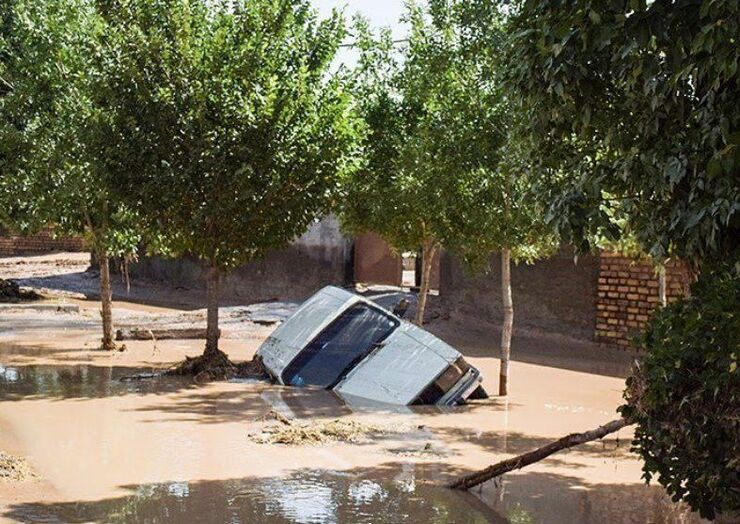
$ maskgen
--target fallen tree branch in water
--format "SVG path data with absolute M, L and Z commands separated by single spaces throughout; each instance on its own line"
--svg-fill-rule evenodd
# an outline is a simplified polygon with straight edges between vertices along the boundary
M 150 373 L 141 373 L 133 375 L 129 375 L 121 376 L 118 380 L 122 382 L 130 382 L 158 378 L 163 376 L 165 372 L 158 372 L 156 373 L 152 372 Z
M 447 486 L 453 489 L 466 490 L 506 473 L 526 466 L 544 459 L 557 452 L 566 449 L 588 442 L 600 439 L 631 424 L 629 420 L 621 418 L 603 425 L 595 429 L 581 433 L 573 433 L 532 451 L 494 464 L 482 470 L 460 477 Z
M 137 328 L 122 328 L 117 330 L 116 335 L 116 340 L 120 341 L 125 340 L 133 340 L 150 341 L 178 339 L 182 340 L 191 339 L 201 339 L 205 338 L 206 332 L 205 328 Z

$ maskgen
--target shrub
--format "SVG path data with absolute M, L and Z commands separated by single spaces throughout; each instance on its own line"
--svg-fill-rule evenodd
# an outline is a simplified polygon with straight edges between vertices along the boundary
M 643 476 L 647 482 L 656 477 L 675 501 L 684 500 L 705 518 L 711 518 L 720 513 L 732 513 L 740 509 L 740 409 L 738 402 L 740 383 L 737 367 L 740 336 L 740 320 L 738 313 L 740 286 L 737 269 L 727 264 L 721 268 L 704 272 L 692 289 L 691 297 L 677 302 L 656 312 L 648 323 L 641 342 L 647 353 L 627 383 L 626 405 L 620 408 L 621 413 L 637 424 L 632 449 L 644 459 Z

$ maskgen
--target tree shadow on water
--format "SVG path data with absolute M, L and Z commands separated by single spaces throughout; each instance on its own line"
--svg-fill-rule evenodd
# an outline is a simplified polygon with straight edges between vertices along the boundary
M 654 484 L 648 485 L 639 483 L 625 484 L 590 482 L 578 477 L 549 473 L 523 471 L 515 474 L 507 474 L 502 479 L 487 482 L 480 488 L 474 488 L 470 491 L 513 522 L 529 523 L 544 522 L 555 524 L 586 524 L 590 523 L 631 524 L 695 524 L 706 522 L 684 504 L 674 503 L 661 486 Z
M 374 468 L 360 468 L 343 472 L 301 469 L 285 477 L 256 477 L 222 480 L 177 481 L 122 487 L 129 494 L 95 501 L 78 501 L 51 503 L 24 503 L 11 505 L 2 517 L 23 522 L 147 522 L 152 523 L 181 522 L 278 523 L 290 522 L 311 523 L 370 523 L 377 524 L 402 522 L 419 523 L 502 523 L 506 521 L 472 495 L 447 489 L 422 480 L 423 473 L 408 465 L 390 462 Z
M 196 388 L 197 384 L 185 378 L 177 377 L 158 377 L 142 380 L 126 380 L 124 378 L 151 372 L 152 368 L 143 368 L 119 366 L 100 366 L 84 364 L 80 365 L 10 365 L 0 368 L 0 401 L 34 400 L 47 399 L 59 400 L 100 398 L 133 394 L 164 394 Z
M 526 453 L 551 443 L 558 437 L 546 437 L 513 431 L 498 430 L 494 431 L 481 431 L 458 427 L 439 427 L 434 430 L 436 435 L 447 441 L 461 441 L 480 448 L 485 451 L 515 455 Z M 609 459 L 621 459 L 633 456 L 630 450 L 631 438 L 621 438 L 618 433 L 607 438 L 585 443 L 563 451 L 546 459 L 550 465 L 565 465 L 574 469 L 582 466 L 576 463 L 559 460 L 557 456 L 564 456 L 587 457 Z

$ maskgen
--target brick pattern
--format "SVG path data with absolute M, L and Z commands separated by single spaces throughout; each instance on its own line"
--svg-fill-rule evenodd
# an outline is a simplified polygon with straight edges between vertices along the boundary
M 85 251 L 85 247 L 84 240 L 79 237 L 54 237 L 49 229 L 36 235 L 30 236 L 0 236 L 0 256 L 12 256 L 38 254 L 46 253 L 56 251 L 75 251 L 73 252 Z
M 605 252 L 600 255 L 595 337 L 597 342 L 626 349 L 631 348 L 633 338 L 643 327 L 654 309 L 660 305 L 659 278 L 651 262 L 646 260 L 638 260 L 613 253 Z M 666 268 L 666 297 L 668 302 L 683 296 L 687 293 L 690 280 L 690 274 L 686 265 L 678 261 L 671 261 Z

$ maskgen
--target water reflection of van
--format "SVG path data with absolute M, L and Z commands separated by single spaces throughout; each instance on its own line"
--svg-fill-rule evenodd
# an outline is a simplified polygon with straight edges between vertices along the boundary
M 468 364 L 458 351 L 426 331 L 399 318 L 366 298 L 329 285 L 311 297 L 262 344 L 257 353 L 274 379 L 281 384 L 295 386 L 312 386 L 331 389 L 344 397 L 358 397 L 391 404 L 410 405 L 427 404 L 456 405 L 470 398 L 485 398 L 479 371 Z

